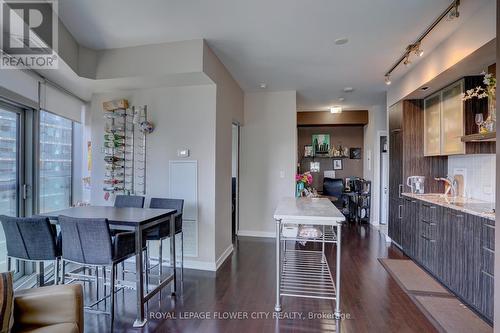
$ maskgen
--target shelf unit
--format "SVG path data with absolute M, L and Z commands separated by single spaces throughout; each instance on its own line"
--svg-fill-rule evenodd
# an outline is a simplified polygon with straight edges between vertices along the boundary
M 462 136 L 461 141 L 464 142 L 496 142 L 496 132 L 493 132 L 489 133 L 481 134 L 479 133 Z
M 103 103 L 105 124 L 104 133 L 104 142 L 103 147 L 105 166 L 104 186 L 103 190 L 111 195 L 121 194 L 130 195 L 144 195 L 146 186 L 145 178 L 146 162 L 146 135 L 140 129 L 138 125 L 147 120 L 147 107 L 128 107 L 128 101 L 124 100 L 108 102 Z M 109 194 L 105 197 L 109 199 Z

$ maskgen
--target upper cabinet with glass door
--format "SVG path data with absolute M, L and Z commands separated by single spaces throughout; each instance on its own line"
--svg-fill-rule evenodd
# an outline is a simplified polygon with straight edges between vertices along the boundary
M 424 155 L 428 156 L 465 154 L 465 144 L 461 142 L 461 138 L 464 134 L 464 113 L 463 102 L 461 96 L 464 86 L 463 79 L 453 84 L 430 96 L 424 100 Z
M 464 109 L 461 95 L 463 91 L 463 79 L 442 90 L 442 104 L 441 111 L 442 115 L 441 128 L 441 155 L 465 154 L 465 143 L 461 142 L 461 137 L 465 134 L 464 121 Z
M 429 97 L 424 100 L 424 110 L 425 108 L 424 117 L 424 156 L 436 156 L 441 154 L 441 94 L 440 92 Z

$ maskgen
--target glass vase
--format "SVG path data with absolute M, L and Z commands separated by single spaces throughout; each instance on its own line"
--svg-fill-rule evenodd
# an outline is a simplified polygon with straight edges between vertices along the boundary
M 486 132 L 489 133 L 496 132 L 496 96 L 490 96 L 488 99 L 488 116 L 487 118 L 482 125 Z
M 298 182 L 296 186 L 296 197 L 301 197 L 302 195 L 302 193 L 304 189 L 304 183 L 302 182 Z

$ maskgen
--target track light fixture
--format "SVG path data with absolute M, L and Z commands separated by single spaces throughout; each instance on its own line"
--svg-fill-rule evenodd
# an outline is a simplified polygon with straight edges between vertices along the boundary
M 423 39 L 445 18 L 449 20 L 457 19 L 460 15 L 459 10 L 460 0 L 454 0 L 447 8 L 425 31 L 414 43 L 407 46 L 403 54 L 393 65 L 385 74 L 385 80 L 386 84 L 390 84 L 388 79 L 393 71 L 402 63 L 406 66 L 410 65 L 411 61 L 410 57 L 413 54 L 419 57 L 422 57 L 424 53 L 423 49 L 421 47 Z

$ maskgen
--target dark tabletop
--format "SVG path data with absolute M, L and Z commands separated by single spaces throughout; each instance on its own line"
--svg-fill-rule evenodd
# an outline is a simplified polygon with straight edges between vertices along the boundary
M 61 215 L 79 218 L 107 218 L 110 223 L 133 226 L 144 224 L 162 218 L 164 218 L 176 213 L 176 209 L 162 209 L 140 208 L 119 208 L 108 206 L 85 206 L 83 207 L 76 207 L 40 214 L 40 216 L 45 216 L 51 219 L 56 219 Z

